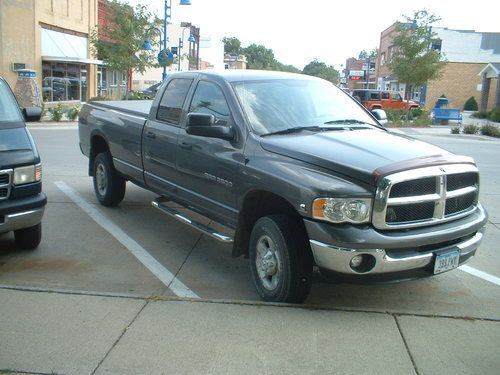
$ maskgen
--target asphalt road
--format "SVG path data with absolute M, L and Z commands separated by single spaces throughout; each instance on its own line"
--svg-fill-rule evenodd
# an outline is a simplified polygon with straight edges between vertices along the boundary
M 92 181 L 87 175 L 87 160 L 79 151 L 76 126 L 53 126 L 33 125 L 31 130 L 43 159 L 44 189 L 49 199 L 43 222 L 43 238 L 40 247 L 34 251 L 20 251 L 15 248 L 12 234 L 0 234 L 0 289 L 63 292 L 91 295 L 137 297 L 167 297 L 184 296 L 207 301 L 227 301 L 253 305 L 259 299 L 253 287 L 247 259 L 231 259 L 231 248 L 203 235 L 181 223 L 166 216 L 151 206 L 154 194 L 128 183 L 125 199 L 119 207 L 110 209 L 98 205 L 93 192 Z M 450 135 L 446 133 L 408 129 L 406 133 L 458 153 L 474 157 L 481 171 L 481 201 L 488 210 L 490 217 L 483 245 L 467 265 L 486 274 L 473 275 L 460 269 L 426 279 L 384 284 L 353 284 L 328 282 L 315 275 L 312 291 L 306 303 L 311 309 L 374 312 L 384 312 L 422 319 L 439 316 L 477 321 L 477 332 L 489 331 L 482 324 L 489 321 L 496 325 L 491 341 L 500 343 L 498 324 L 500 320 L 500 254 L 498 250 L 500 239 L 500 177 L 498 166 L 500 141 L 478 136 Z M 426 344 L 417 340 L 414 345 L 422 344 L 424 349 Z M 445 328 L 434 326 L 435 331 Z

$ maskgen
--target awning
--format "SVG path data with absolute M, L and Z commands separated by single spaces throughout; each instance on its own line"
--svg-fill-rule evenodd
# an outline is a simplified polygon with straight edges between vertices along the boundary
M 486 78 L 495 78 L 500 76 L 500 63 L 490 63 L 477 75 L 482 76 L 486 76 Z
M 88 64 L 102 65 L 105 63 L 101 60 L 91 59 L 86 58 L 72 57 L 68 57 L 48 56 L 42 56 L 42 61 L 59 62 L 73 63 Z

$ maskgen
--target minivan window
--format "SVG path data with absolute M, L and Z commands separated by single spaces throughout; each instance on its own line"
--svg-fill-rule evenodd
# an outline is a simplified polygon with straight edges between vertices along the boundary
M 12 127 L 11 126 L 13 122 L 23 122 L 24 120 L 19 108 L 19 106 L 16 100 L 6 82 L 0 79 L 0 128 Z

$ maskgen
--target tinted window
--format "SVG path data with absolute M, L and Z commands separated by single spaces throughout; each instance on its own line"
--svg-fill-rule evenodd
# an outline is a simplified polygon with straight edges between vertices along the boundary
M 5 127 L 9 127 L 9 123 L 16 122 L 20 122 L 24 121 L 22 116 L 17 102 L 6 82 L 0 79 L 0 128 Z
M 215 116 L 217 125 L 225 125 L 229 119 L 230 111 L 224 96 L 220 88 L 215 84 L 209 82 L 201 81 L 197 85 L 189 111 L 191 112 L 211 114 Z
M 378 92 L 370 92 L 370 100 L 380 100 L 380 93 Z
M 182 111 L 182 107 L 188 91 L 191 85 L 192 81 L 191 79 L 173 79 L 168 85 L 160 102 L 157 114 L 157 119 L 160 120 L 175 124 L 179 124 Z
M 383 92 L 381 93 L 382 99 L 390 99 L 390 94 L 387 92 Z

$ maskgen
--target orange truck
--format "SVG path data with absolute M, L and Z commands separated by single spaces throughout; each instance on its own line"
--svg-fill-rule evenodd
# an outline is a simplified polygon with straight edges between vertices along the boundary
M 352 96 L 368 109 L 370 110 L 377 109 L 406 110 L 420 107 L 419 103 L 409 100 L 404 100 L 399 93 L 387 91 L 368 89 L 357 89 L 353 91 Z

